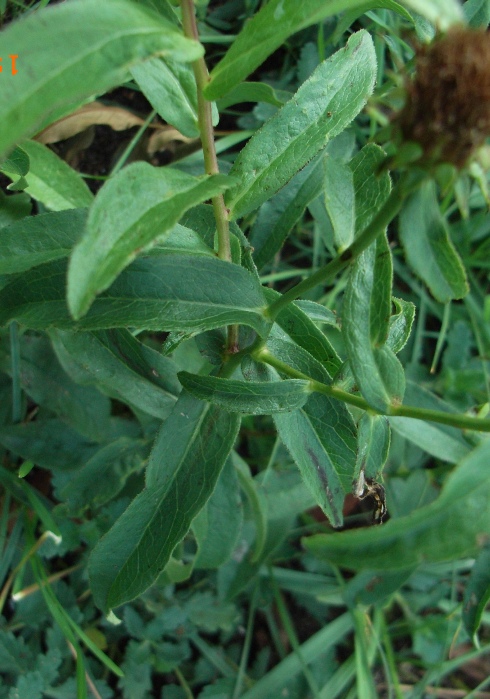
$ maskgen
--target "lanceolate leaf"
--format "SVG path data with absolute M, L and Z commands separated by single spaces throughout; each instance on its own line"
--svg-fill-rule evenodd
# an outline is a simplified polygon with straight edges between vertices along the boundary
M 322 364 L 331 376 L 335 375 L 342 365 L 342 362 L 324 333 L 320 330 L 301 307 L 295 303 L 291 303 L 281 311 L 276 319 L 276 323 L 284 330 L 295 343 L 306 350 L 317 360 Z M 272 289 L 265 289 L 264 292 L 269 303 L 280 295 Z
M 243 102 L 262 102 L 270 104 L 279 108 L 292 96 L 290 92 L 274 88 L 268 84 L 260 82 L 245 82 L 239 84 L 233 89 L 227 93 L 225 97 L 219 100 L 217 104 L 218 108 L 222 110 L 232 105 Z
M 356 439 L 353 421 L 344 405 L 322 394 L 315 393 L 311 395 L 304 407 L 289 413 L 275 415 L 274 419 L 281 439 L 288 449 L 297 465 L 305 483 L 319 505 L 336 528 L 343 524 L 342 512 L 345 495 L 351 491 L 356 457 Z
M 188 254 L 207 255 L 212 257 L 216 257 L 214 250 L 205 244 L 201 235 L 190 229 L 180 224 L 176 224 L 164 237 L 163 243 L 158 242 L 146 253 L 150 255 L 181 254 Z
M 295 0 L 273 0 L 264 6 L 245 26 L 224 57 L 211 73 L 211 80 L 205 91 L 206 99 L 215 99 L 222 96 L 249 75 L 291 35 L 328 17 L 345 11 L 360 9 L 364 11 L 378 7 L 388 7 L 395 9 L 400 6 L 392 1 L 374 0 L 370 2 L 363 0 L 303 0 L 299 3 Z M 412 0 L 421 4 L 424 0 Z M 442 3 L 444 0 L 434 0 Z M 450 0 L 452 5 L 456 0 Z
M 353 175 L 353 182 L 355 193 L 355 226 L 356 232 L 363 230 L 373 219 L 382 204 L 388 198 L 391 188 L 391 181 L 388 171 L 379 172 L 380 166 L 386 158 L 386 153 L 377 144 L 368 144 L 350 160 L 349 165 Z
M 71 428 L 59 419 L 38 419 L 32 422 L 11 425 L 0 429 L 0 442 L 4 447 L 43 468 L 54 470 L 75 470 L 81 468 L 93 455 L 97 451 L 98 447 L 92 440 L 82 437 L 80 433 Z
M 75 248 L 69 265 L 67 299 L 71 311 L 76 320 L 85 314 L 96 295 L 109 287 L 121 270 L 133 260 L 141 249 L 152 243 L 155 239 L 171 229 L 187 209 L 223 191 L 227 187 L 228 179 L 225 175 L 197 178 L 169 167 L 156 168 L 146 163 L 140 162 L 128 166 L 106 183 L 99 193 L 89 213 L 86 233 Z
M 72 209 L 72 210 L 49 213 L 25 218 L 1 230 L 0 239 L 0 274 L 10 274 L 22 272 L 47 262 L 69 256 L 73 246 L 83 232 L 87 216 L 87 209 Z
M 80 433 L 94 441 L 102 441 L 105 437 L 109 426 L 110 400 L 92 387 L 77 385 L 63 370 L 57 360 L 50 343 L 46 338 L 24 335 L 21 342 L 20 363 L 20 373 L 22 386 L 26 393 L 40 406 L 46 408 L 56 414 Z M 8 345 L 3 341 L 0 345 L 0 368 L 7 373 L 12 372 L 12 357 L 6 350 Z
M 292 412 L 275 415 L 275 422 L 281 439 L 288 449 L 297 465 L 304 481 L 317 503 L 323 510 L 334 526 L 341 526 L 343 520 L 342 513 L 345 495 L 351 491 L 356 458 L 356 440 L 354 423 L 345 405 L 322 394 L 313 393 L 303 407 Z M 269 338 L 267 348 L 276 357 L 296 370 L 304 373 L 321 382 L 330 383 L 330 377 L 322 365 L 303 348 L 291 342 L 276 338 Z
M 390 348 L 383 344 L 387 337 L 389 328 L 391 297 L 391 257 L 386 237 L 382 236 L 358 257 L 352 269 L 345 295 L 342 318 L 342 328 L 351 368 L 359 388 L 366 400 L 379 411 L 386 412 L 392 402 L 402 402 L 405 385 L 404 373 L 400 363 Z
M 390 427 L 387 419 L 383 416 L 370 414 L 366 411 L 359 421 L 358 430 L 358 443 L 356 473 L 356 479 L 362 472 L 365 478 L 379 480 L 382 469 L 387 459 L 390 445 Z
M 105 612 L 136 597 L 151 585 L 164 568 L 177 544 L 186 534 L 193 519 L 203 507 L 213 491 L 220 472 L 237 436 L 240 421 L 238 416 L 184 393 L 180 397 L 171 416 L 164 423 L 154 445 L 147 470 L 145 490 L 137 497 L 95 548 L 89 562 L 89 573 L 95 601 Z
M 268 337 L 266 347 L 275 357 L 296 370 L 301 372 L 315 380 L 323 383 L 330 384 L 332 379 L 323 365 L 317 360 L 305 349 L 294 342 L 276 336 L 276 327 L 273 327 L 274 332 Z
M 469 291 L 464 266 L 449 237 L 446 224 L 441 214 L 437 199 L 434 181 L 430 181 L 423 184 L 420 189 L 409 198 L 400 214 L 400 235 L 408 263 L 427 285 L 436 299 L 443 304 L 453 299 L 462 299 Z
M 198 43 L 185 38 L 176 30 L 174 25 L 150 10 L 127 0 L 111 0 L 110 4 L 97 0 L 85 0 L 81 2 L 64 3 L 31 14 L 7 27 L 0 38 L 0 55 L 18 54 L 17 74 L 13 75 L 4 68 L 0 98 L 0 157 L 21 139 L 31 135 L 70 111 L 77 103 L 124 81 L 131 67 L 153 56 L 169 56 L 177 60 L 190 61 L 202 56 L 203 49 Z
M 308 380 L 288 380 L 264 383 L 233 380 L 209 376 L 202 376 L 191 374 L 187 372 L 179 372 L 178 377 L 185 389 L 197 397 L 204 400 L 209 401 L 231 411 L 258 415 L 288 412 L 304 405 L 310 393 Z
M 230 173 L 238 176 L 240 182 L 228 191 L 225 199 L 233 218 L 237 218 L 256 208 L 276 192 L 335 136 L 341 132 L 355 117 L 363 107 L 374 86 L 376 71 L 376 62 L 373 44 L 369 35 L 363 30 L 350 37 L 347 46 L 319 65 L 312 75 L 299 89 L 296 93 L 252 138 L 239 155 Z
M 250 242 L 254 249 L 253 259 L 259 269 L 271 259 L 282 246 L 292 228 L 301 217 L 307 205 L 320 194 L 322 188 L 324 161 L 323 153 L 320 156 L 298 173 L 294 177 L 272 200 L 264 203 L 259 212 L 257 219 L 249 237 Z
M 243 509 L 241 501 L 237 474 L 231 456 L 226 461 L 217 483 L 215 490 L 205 506 L 194 520 L 192 525 L 192 529 L 197 541 L 198 547 L 195 563 L 195 568 L 218 568 L 229 560 L 240 536 L 243 518 Z
M 175 255 L 137 260 L 119 276 L 110 289 L 97 298 L 86 316 L 75 322 L 68 312 L 65 297 L 66 266 L 63 261 L 48 263 L 17 277 L 0 291 L 0 326 L 14 319 L 32 329 L 49 327 L 91 330 L 132 326 L 147 329 L 173 331 L 201 331 L 235 323 L 249 324 L 262 335 L 270 325 L 264 315 L 265 304 L 260 285 L 254 276 L 238 265 L 207 257 Z
M 450 476 L 440 496 L 432 503 L 415 511 L 409 515 L 391 520 L 382 526 L 331 535 L 317 535 L 303 541 L 306 548 L 319 557 L 333 563 L 353 569 L 399 569 L 422 563 L 438 562 L 475 554 L 490 536 L 490 473 L 487 466 L 490 455 L 490 442 L 486 441 L 466 457 Z
M 173 125 L 184 135 L 191 138 L 199 137 L 197 106 L 197 93 L 194 75 L 191 67 L 187 64 L 175 61 L 154 58 L 132 68 L 131 73 L 148 100 L 166 122 Z
M 27 183 L 26 192 L 49 209 L 57 211 L 82 207 L 87 207 L 92 203 L 94 198 L 88 187 L 80 175 L 52 151 L 48 147 L 34 141 L 28 141 L 23 144 L 23 148 L 28 153 L 30 161 L 30 168 L 25 178 Z
M 340 253 L 353 242 L 355 231 L 355 195 L 352 168 L 335 158 L 326 158 L 324 166 L 324 196 L 325 206 L 331 220 L 336 247 Z
M 89 507 L 99 507 L 115 497 L 120 491 L 131 474 L 143 469 L 149 453 L 149 444 L 143 441 L 123 437 L 109 444 L 105 445 L 99 450 L 73 475 L 65 486 L 60 489 L 60 495 L 62 499 L 68 506 L 72 513 L 79 513 Z
M 162 419 L 167 417 L 175 402 L 180 389 L 174 363 L 156 351 L 138 341 L 128 330 L 109 330 L 91 333 L 60 331 L 52 331 L 51 335 L 57 356 L 69 375 L 79 383 L 94 384 L 113 397 L 125 401 L 149 414 Z
M 255 542 L 252 562 L 256 562 L 260 558 L 266 542 L 268 521 L 267 514 L 267 501 L 263 485 L 253 478 L 248 464 L 240 457 L 236 451 L 233 451 L 231 457 L 241 487 L 248 500 L 255 528 Z

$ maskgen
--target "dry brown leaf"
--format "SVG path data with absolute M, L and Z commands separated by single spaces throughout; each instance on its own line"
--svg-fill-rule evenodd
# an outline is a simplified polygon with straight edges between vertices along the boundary
M 191 143 L 197 139 L 195 139 L 186 137 L 173 127 L 169 126 L 163 126 L 162 128 L 152 134 L 149 138 L 147 146 L 147 153 L 151 156 L 160 151 L 167 149 L 172 142 L 179 141 L 185 143 Z
M 141 126 L 145 121 L 124 108 L 113 106 L 108 106 L 96 101 L 82 107 L 71 114 L 55 122 L 35 136 L 35 140 L 44 144 L 55 143 L 69 138 L 84 131 L 93 125 L 106 125 L 117 131 L 125 130 L 135 126 Z

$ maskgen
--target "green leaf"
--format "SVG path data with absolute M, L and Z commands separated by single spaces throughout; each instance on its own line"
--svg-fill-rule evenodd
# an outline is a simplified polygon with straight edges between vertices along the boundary
M 390 428 L 388 420 L 384 416 L 374 415 L 367 412 L 362 415 L 359 422 L 358 429 L 358 446 L 356 464 L 356 481 L 361 473 L 367 478 L 379 481 L 381 472 L 387 460 L 390 444 Z
M 62 331 L 52 331 L 51 335 L 56 353 L 65 370 L 79 383 L 96 385 L 104 392 L 119 400 L 129 403 L 149 414 L 164 420 L 173 407 L 180 389 L 174 363 L 140 342 L 125 330 L 109 330 L 89 333 Z
M 191 254 L 204 255 L 216 257 L 215 251 L 205 243 L 200 235 L 193 230 L 177 223 L 164 237 L 164 241 L 160 243 L 158 239 L 154 246 L 147 251 L 146 255 L 183 254 Z
M 266 83 L 258 82 L 245 82 L 237 85 L 230 91 L 222 99 L 218 100 L 217 105 L 220 111 L 225 109 L 233 105 L 244 102 L 263 102 L 274 106 L 281 107 L 291 97 L 291 93 L 284 90 L 276 89 Z
M 25 218 L 1 230 L 0 239 L 0 274 L 11 274 L 21 272 L 41 264 L 68 256 L 73 246 L 83 232 L 87 217 L 87 209 L 72 209 L 72 210 L 49 213 Z
M 7 226 L 21 219 L 30 215 L 32 208 L 32 200 L 28 195 L 23 192 L 18 194 L 8 196 L 0 190 L 0 228 Z
M 253 478 L 248 464 L 240 457 L 236 451 L 233 451 L 231 457 L 234 464 L 240 485 L 248 500 L 251 511 L 256 533 L 252 561 L 252 563 L 256 563 L 260 559 L 266 543 L 268 522 L 267 521 L 267 501 L 262 484 Z
M 490 22 L 490 6 L 487 0 L 467 0 L 463 6 L 463 11 L 466 21 L 473 27 L 487 27 Z
M 358 605 L 371 605 L 383 602 L 400 588 L 408 579 L 414 570 L 412 566 L 411 568 L 392 571 L 379 571 L 363 570 L 347 582 L 343 592 L 343 597 L 347 605 L 352 608 Z
M 95 441 L 103 439 L 109 427 L 110 400 L 92 387 L 80 386 L 70 379 L 58 362 L 49 341 L 45 338 L 24 335 L 21 340 L 20 373 L 22 387 L 35 402 L 53 412 L 82 434 Z M 7 373 L 11 373 L 11 357 L 3 342 L 0 346 L 0 368 Z
M 118 685 L 122 692 L 123 699 L 147 699 L 148 693 L 152 687 L 152 647 L 146 643 L 141 644 L 133 640 L 130 640 L 125 650 L 125 656 L 124 661 L 121 665 L 124 675 L 119 680 Z
M 318 323 L 324 323 L 336 328 L 338 328 L 337 324 L 338 320 L 335 312 L 319 303 L 310 300 L 300 299 L 295 301 L 296 306 L 302 310 L 312 320 Z
M 239 619 L 239 615 L 234 605 L 215 598 L 211 592 L 196 592 L 186 604 L 185 609 L 191 621 L 197 626 L 210 633 L 215 633 L 220 630 L 230 632 L 236 626 Z
M 334 240 L 338 251 L 341 252 L 353 242 L 355 231 L 355 196 L 353 174 L 352 169 L 341 161 L 334 158 L 326 158 L 324 166 L 324 199 L 326 208 L 332 224 Z
M 286 364 L 303 373 L 315 380 L 323 383 L 330 384 L 332 380 L 330 375 L 321 363 L 317 360 L 306 350 L 302 347 L 282 337 L 275 337 L 276 325 L 273 329 L 274 333 L 271 333 L 267 340 L 267 350 L 277 358 Z
M 396 12 L 412 24 L 414 24 L 414 19 L 406 9 L 395 0 L 366 0 L 363 4 L 359 4 L 355 7 L 344 12 L 338 19 L 336 25 L 335 30 L 329 38 L 329 41 L 334 45 L 340 41 L 343 35 L 356 21 L 360 17 L 371 10 L 378 9 L 387 9 Z M 375 21 L 382 25 L 383 21 L 377 16 Z
M 237 561 L 229 560 L 226 567 L 227 578 L 225 582 L 226 587 L 222 591 L 226 599 L 231 600 L 256 580 L 260 570 L 264 564 L 273 559 L 274 555 L 283 545 L 285 540 L 293 525 L 294 519 L 285 509 L 285 514 L 280 518 L 269 520 L 263 544 L 258 556 L 259 549 L 256 535 L 255 541 L 244 539 L 243 548 L 248 553 L 239 557 Z M 246 547 L 248 543 L 248 552 Z
M 391 295 L 393 275 L 392 260 L 388 241 L 386 236 L 379 236 L 376 242 L 376 254 L 374 260 L 374 266 L 372 271 L 373 277 L 373 285 L 371 290 L 370 309 L 369 307 L 370 337 L 371 343 L 375 348 L 385 344 L 388 337 L 390 325 L 392 301 Z
M 203 239 L 205 244 L 213 250 L 217 249 L 217 240 L 216 221 L 212 205 L 201 204 L 194 207 L 185 213 L 181 221 L 182 224 L 196 232 Z M 247 238 L 235 222 L 231 221 L 229 223 L 232 260 L 231 261 L 242 266 L 250 272 L 259 280 L 259 275 L 251 257 L 252 248 Z
M 403 0 L 403 4 L 407 5 L 409 8 L 423 16 L 442 30 L 447 30 L 451 25 L 463 22 L 463 15 L 460 4 L 455 0 Z
M 360 8 L 364 11 L 380 6 L 386 6 L 385 3 L 375 1 L 368 3 L 364 0 L 304 0 L 300 3 L 290 0 L 271 0 L 247 23 L 224 57 L 211 72 L 211 80 L 204 92 L 207 99 L 216 99 L 224 95 L 249 75 L 291 35 L 338 13 Z M 396 3 L 388 3 L 393 7 Z M 452 6 L 456 0 L 451 0 Z M 445 0 L 438 0 L 441 4 Z M 423 0 L 417 1 L 423 4 Z
M 446 425 L 427 422 L 422 420 L 400 417 L 390 417 L 389 421 L 393 430 L 400 435 L 433 456 L 449 463 L 454 463 L 466 456 L 471 448 L 462 435 L 460 430 Z M 409 405 L 426 409 L 452 413 L 458 412 L 451 405 L 414 383 L 408 381 L 405 402 Z
M 303 348 L 324 366 L 330 376 L 334 376 L 343 364 L 324 333 L 320 330 L 304 311 L 298 302 L 289 304 L 280 312 L 275 321 L 278 326 L 287 333 L 294 343 Z M 280 294 L 271 289 L 264 289 L 265 297 L 269 303 L 278 298 Z
M 139 65 L 132 67 L 131 73 L 147 99 L 165 121 L 178 129 L 181 133 L 190 138 L 199 137 L 197 96 L 195 77 L 192 68 L 186 64 L 176 61 L 152 58 Z
M 288 412 L 302 406 L 308 399 L 310 392 L 310 381 L 294 379 L 264 383 L 258 382 L 241 381 L 210 376 L 200 376 L 184 372 L 179 372 L 178 377 L 184 388 L 198 398 L 208 401 L 230 411 L 258 415 Z
M 31 471 L 34 468 L 35 464 L 31 461 L 24 461 L 19 468 L 18 473 L 18 477 L 21 478 L 25 478 Z
M 304 407 L 291 413 L 275 415 L 274 420 L 282 441 L 288 449 L 298 467 L 306 485 L 321 508 L 335 527 L 341 526 L 343 522 L 342 510 L 345 496 L 352 488 L 356 454 L 356 439 L 353 421 L 344 405 L 322 394 L 315 393 L 311 395 Z
M 146 488 L 135 499 L 107 534 L 99 542 L 89 559 L 89 575 L 96 604 L 105 612 L 138 596 L 152 584 L 164 568 L 177 544 L 185 536 L 193 520 L 212 494 L 221 470 L 232 448 L 238 432 L 240 420 L 236 414 L 229 413 L 184 393 L 180 397 L 170 417 L 164 422 L 153 447 L 146 475 Z
M 301 409 L 288 414 L 275 416 L 276 425 L 281 439 L 290 452 L 298 467 L 306 485 L 315 499 L 335 526 L 341 526 L 344 496 L 352 489 L 356 457 L 356 441 L 354 424 L 349 413 L 344 405 L 322 394 L 313 393 Z M 331 379 L 324 367 L 303 348 L 279 338 L 268 338 L 267 348 L 280 360 L 319 381 L 330 383 Z
M 490 547 L 487 543 L 480 553 L 474 564 L 465 590 L 463 604 L 463 622 L 467 632 L 474 642 L 477 641 L 477 632 L 481 622 L 483 613 L 490 598 Z
M 42 524 L 45 531 L 53 533 L 56 536 L 60 538 L 60 544 L 61 542 L 62 534 L 50 511 L 46 506 L 39 495 L 36 494 L 39 492 L 25 481 L 21 481 L 20 485 L 26 496 L 31 509 Z
M 25 459 L 29 459 L 40 467 L 55 470 L 74 470 L 83 466 L 93 455 L 97 450 L 98 446 L 91 440 L 84 438 L 80 434 L 58 419 L 39 419 L 33 422 L 16 424 L 0 429 L 0 443 L 6 448 Z
M 256 681 L 254 685 L 242 695 L 242 699 L 266 699 L 288 695 L 295 684 L 298 675 L 304 672 L 305 664 L 316 665 L 317 661 L 324 663 L 325 653 L 339 645 L 344 637 L 352 631 L 353 622 L 351 613 L 344 613 L 319 630 L 299 647 L 299 652 L 291 652 L 273 668 Z M 341 696 L 332 692 L 323 693 L 323 696 Z
M 260 209 L 254 226 L 249 237 L 250 243 L 254 249 L 253 255 L 255 263 L 259 269 L 272 259 L 281 247 L 293 227 L 301 217 L 307 205 L 320 194 L 323 182 L 324 158 L 321 156 L 295 175 L 289 183 L 270 201 L 264 203 Z
M 405 568 L 422 563 L 434 563 L 474 555 L 490 537 L 490 475 L 487 466 L 490 455 L 490 441 L 486 441 L 470 453 L 450 475 L 439 497 L 431 504 L 421 508 L 406 516 L 391 520 L 382 526 L 339 533 L 332 535 L 317 535 L 303 541 L 306 548 L 321 559 L 356 570 L 363 569 L 375 569 L 384 570 Z
M 395 307 L 397 312 L 390 317 L 388 337 L 386 341 L 387 346 L 396 354 L 404 347 L 409 338 L 415 316 L 415 305 L 411 302 L 392 297 L 392 302 Z
M 124 486 L 127 479 L 132 473 L 142 470 L 149 454 L 149 445 L 141 440 L 137 440 L 121 437 L 121 438 L 103 447 L 92 456 L 83 467 L 72 476 L 66 485 L 59 490 L 59 497 L 63 498 L 72 513 L 80 514 L 83 510 L 89 507 L 93 508 L 99 507 L 117 496 Z
M 235 323 L 250 325 L 262 335 L 270 325 L 264 316 L 265 304 L 260 283 L 242 267 L 221 260 L 192 255 L 171 255 L 137 260 L 119 276 L 109 290 L 96 299 L 86 316 L 76 322 L 69 315 L 65 300 L 66 266 L 62 261 L 48 263 L 17 277 L 0 291 L 0 326 L 15 318 L 27 327 L 45 329 L 49 327 L 91 330 L 122 327 L 133 327 L 156 330 L 177 331 L 191 330 L 197 332 Z
M 67 299 L 71 313 L 76 320 L 86 313 L 96 295 L 108 288 L 117 276 L 136 256 L 141 250 L 172 229 L 187 209 L 223 191 L 228 186 L 229 178 L 220 175 L 198 178 L 168 167 L 156 168 L 144 162 L 137 162 L 125 168 L 103 186 L 90 210 L 86 233 L 74 249 L 69 266 Z M 99 244 L 104 239 L 104 246 Z
M 243 510 L 241 501 L 237 476 L 232 460 L 228 458 L 218 479 L 215 490 L 205 506 L 193 521 L 192 528 L 198 544 L 198 552 L 194 563 L 195 568 L 215 569 L 227 562 L 234 550 L 241 532 L 243 517 Z
M 463 264 L 449 237 L 446 223 L 440 212 L 436 192 L 436 184 L 432 181 L 428 181 L 421 186 L 419 190 L 409 197 L 400 213 L 400 236 L 405 252 L 407 261 L 420 278 L 425 282 L 436 299 L 442 303 L 446 303 L 453 299 L 461 299 L 468 293 L 469 289 Z
M 193 61 L 204 53 L 201 45 L 182 36 L 170 22 L 153 12 L 126 0 L 113 0 L 109 3 L 102 3 L 97 0 L 85 0 L 84 2 L 64 3 L 34 13 L 30 13 L 4 30 L 0 39 L 0 55 L 9 55 L 14 48 L 19 57 L 17 75 L 10 75 L 6 70 L 2 75 L 2 89 L 0 95 L 0 121 L 2 128 L 0 139 L 0 157 L 21 139 L 29 136 L 74 108 L 76 104 L 95 94 L 102 94 L 112 87 L 125 81 L 129 69 L 148 58 L 156 56 L 169 56 L 175 60 Z
M 391 189 L 391 181 L 388 171 L 379 172 L 381 164 L 385 161 L 386 157 L 384 150 L 375 144 L 368 144 L 350 160 L 349 165 L 353 175 L 353 182 L 355 193 L 355 229 L 357 233 L 366 228 L 372 220 L 388 197 Z
M 31 671 L 19 677 L 15 687 L 11 689 L 11 691 L 8 696 L 8 699 L 15 698 L 16 695 L 25 699 L 41 699 L 44 692 L 45 683 L 41 675 L 38 671 Z
M 381 412 L 388 412 L 389 405 L 402 402 L 405 386 L 405 378 L 402 366 L 390 348 L 382 345 L 388 336 L 391 307 L 391 288 L 392 278 L 391 255 L 386 236 L 382 235 L 358 257 L 352 268 L 344 298 L 342 317 L 342 329 L 351 368 L 360 391 L 369 404 Z
M 30 158 L 30 169 L 25 177 L 27 184 L 25 191 L 32 197 L 54 211 L 87 207 L 93 202 L 94 198 L 88 187 L 79 174 L 45 145 L 32 141 L 25 141 L 22 146 Z
M 350 37 L 347 46 L 319 65 L 311 76 L 285 105 L 253 136 L 237 158 L 230 173 L 239 177 L 239 183 L 228 190 L 225 200 L 233 218 L 238 218 L 256 208 L 274 194 L 319 151 L 351 122 L 363 107 L 374 86 L 376 71 L 376 60 L 371 37 L 362 30 Z
M 10 175 L 14 175 L 22 177 L 28 173 L 29 169 L 29 157 L 24 149 L 16 147 L 9 157 L 4 160 L 0 165 L 0 171 L 1 171 Z

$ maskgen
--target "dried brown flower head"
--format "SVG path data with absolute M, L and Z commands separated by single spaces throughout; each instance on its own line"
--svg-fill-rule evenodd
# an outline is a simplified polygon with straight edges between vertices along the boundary
M 423 149 L 423 158 L 430 163 L 447 162 L 459 168 L 464 166 L 477 148 L 481 146 L 490 132 L 490 35 L 484 30 L 476 30 L 463 27 L 457 27 L 450 30 L 445 36 L 418 50 L 416 60 L 416 77 L 407 84 L 407 100 L 405 106 L 396 119 L 404 140 L 417 142 Z

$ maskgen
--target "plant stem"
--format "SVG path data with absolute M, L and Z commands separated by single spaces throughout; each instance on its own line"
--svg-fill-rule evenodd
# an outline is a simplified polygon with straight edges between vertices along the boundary
M 200 134 L 204 156 L 205 170 L 208 175 L 219 174 L 219 169 L 214 138 L 214 131 L 212 123 L 212 104 L 203 97 L 203 90 L 210 79 L 204 58 L 202 57 L 192 63 L 197 88 L 198 108 L 198 115 Z M 218 240 L 218 257 L 224 260 L 231 261 L 231 252 L 228 216 L 228 212 L 225 206 L 222 194 L 212 198 L 212 202 L 217 226 Z M 199 41 L 198 33 L 193 0 L 181 0 L 183 26 L 185 35 L 189 38 Z
M 287 376 L 310 381 L 311 389 L 315 391 L 375 414 L 386 415 L 392 417 L 406 417 L 443 424 L 457 428 L 483 432 L 490 432 L 490 420 L 472 417 L 464 414 L 439 411 L 411 406 L 398 405 L 391 405 L 388 412 L 382 412 L 375 409 L 365 400 L 333 386 L 322 383 L 295 369 L 273 356 L 267 349 L 261 348 L 252 354 L 255 360 L 268 364 Z
M 202 91 L 210 79 L 205 61 L 202 57 L 192 63 L 197 89 L 199 130 L 203 150 L 205 169 L 206 174 L 211 175 L 219 173 L 212 120 L 212 103 L 205 99 Z M 223 195 L 219 194 L 211 199 L 217 228 L 218 248 L 217 254 L 220 259 L 231 262 L 231 250 L 228 211 L 225 205 Z M 199 37 L 196 20 L 193 0 L 181 0 L 182 19 L 184 34 L 195 41 L 199 41 Z M 238 350 L 238 325 L 228 326 L 228 337 L 227 346 L 229 354 Z
M 338 273 L 357 258 L 382 232 L 394 218 L 400 210 L 407 195 L 421 184 L 422 177 L 418 172 L 415 176 L 403 175 L 390 194 L 384 205 L 368 225 L 358 236 L 352 244 L 326 265 L 293 287 L 270 305 L 267 312 L 270 318 L 274 320 L 282 309 L 288 304 L 319 284 L 327 282 L 334 278 Z

